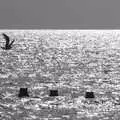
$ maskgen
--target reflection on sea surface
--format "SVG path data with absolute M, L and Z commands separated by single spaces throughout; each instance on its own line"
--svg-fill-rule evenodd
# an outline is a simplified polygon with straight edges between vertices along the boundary
M 104 119 L 109 120 L 113 119 L 115 120 L 119 120 L 120 114 L 120 97 L 119 93 L 120 87 L 119 83 L 120 72 L 120 68 L 119 64 L 120 58 L 119 41 L 120 31 L 114 34 L 110 32 L 110 34 L 104 33 L 104 32 L 96 34 L 92 33 L 90 34 L 78 31 L 67 32 L 63 31 L 49 31 L 51 32 L 45 31 L 3 31 L 9 35 L 11 39 L 17 40 L 13 43 L 13 47 L 8 51 L 0 49 L 0 119 L 3 120 L 85 120 L 93 120 Z M 24 87 L 28 88 L 28 92 L 29 96 L 23 98 L 19 98 L 18 94 L 20 88 Z M 90 91 L 94 92 L 95 98 L 85 98 L 85 91 Z M 53 96 L 49 96 L 50 90 L 58 90 L 58 95 Z M 1 41 L 0 44 L 3 47 L 5 44 L 2 36 L 0 36 Z

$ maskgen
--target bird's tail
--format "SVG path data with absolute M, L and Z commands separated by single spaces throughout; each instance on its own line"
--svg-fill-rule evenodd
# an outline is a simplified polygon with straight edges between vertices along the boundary
M 0 47 L 3 49 L 5 49 L 5 47 Z

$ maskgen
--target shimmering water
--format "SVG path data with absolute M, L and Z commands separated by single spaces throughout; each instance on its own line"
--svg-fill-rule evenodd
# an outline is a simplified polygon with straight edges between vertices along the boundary
M 77 30 L 73 31 L 68 30 L 68 31 L 63 30 L 59 31 L 45 30 L 18 30 L 14 31 L 8 30 L 0 31 L 1 35 L 0 36 L 0 46 L 5 46 L 5 41 L 2 35 L 3 32 L 9 36 L 11 40 L 15 39 L 13 46 L 10 50 L 6 50 L 0 49 L 0 115 L 0 119 L 3 120 L 99 120 L 119 120 L 120 112 L 120 101 L 119 89 L 120 91 L 119 82 L 120 69 L 119 67 L 120 55 L 119 42 L 120 31 L 114 31 L 110 30 L 104 31 L 81 31 Z M 27 87 L 30 97 L 22 99 L 18 98 L 19 87 Z M 86 91 L 93 91 L 95 95 L 95 99 L 85 99 L 84 96 Z M 57 89 L 60 95 L 56 97 L 49 97 L 49 89 Z

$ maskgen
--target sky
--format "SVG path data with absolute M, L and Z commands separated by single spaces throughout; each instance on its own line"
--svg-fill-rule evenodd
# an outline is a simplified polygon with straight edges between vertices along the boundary
M 120 6 L 120 0 L 0 0 L 0 28 L 3 29 L 54 29 L 119 29 L 120 27 L 120 9 L 119 4 Z

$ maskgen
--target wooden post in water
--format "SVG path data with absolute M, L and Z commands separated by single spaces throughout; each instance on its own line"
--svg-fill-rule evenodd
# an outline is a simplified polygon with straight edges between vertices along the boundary
M 50 90 L 49 92 L 49 96 L 53 97 L 58 96 L 58 90 Z
M 29 97 L 28 90 L 27 88 L 20 88 L 18 96 L 19 98 L 28 97 Z
M 85 94 L 85 98 L 89 99 L 93 98 L 91 99 L 95 98 L 94 92 L 86 92 Z

